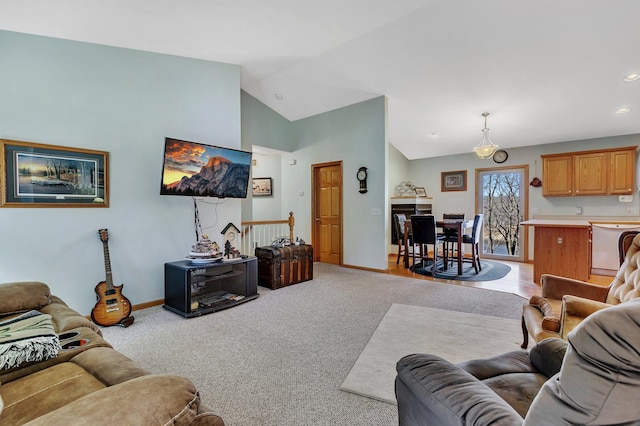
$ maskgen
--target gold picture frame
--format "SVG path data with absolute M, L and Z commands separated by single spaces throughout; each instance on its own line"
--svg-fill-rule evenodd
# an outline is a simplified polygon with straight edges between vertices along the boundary
M 441 172 L 441 192 L 458 191 L 467 191 L 467 170 L 460 170 L 458 171 Z
M 0 207 L 109 207 L 108 152 L 20 141 L 0 139 Z

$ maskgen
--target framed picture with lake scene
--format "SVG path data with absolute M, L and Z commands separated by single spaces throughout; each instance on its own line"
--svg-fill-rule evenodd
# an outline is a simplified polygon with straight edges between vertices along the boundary
M 0 139 L 0 207 L 109 207 L 108 171 L 108 152 L 27 142 Z
M 454 191 L 467 191 L 467 170 L 459 170 L 461 171 L 441 172 L 441 192 Z

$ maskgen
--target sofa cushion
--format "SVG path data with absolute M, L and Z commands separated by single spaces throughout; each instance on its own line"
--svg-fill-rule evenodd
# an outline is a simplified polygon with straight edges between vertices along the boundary
M 62 363 L 8 383 L 3 383 L 0 389 L 5 406 L 0 416 L 0 424 L 14 425 L 22 424 L 46 414 L 58 408 L 71 403 L 87 394 L 92 393 L 105 387 L 102 383 L 76 364 L 72 363 Z
M 8 370 L 0 370 L 0 383 L 7 383 L 33 373 L 70 360 L 79 354 L 87 351 L 102 347 L 111 348 L 111 345 L 107 342 L 99 335 L 91 329 L 84 327 L 80 327 L 58 336 L 61 347 L 58 353 L 57 357 L 38 362 L 29 362 Z M 85 344 L 81 346 L 71 345 L 68 344 L 83 340 Z M 87 372 L 90 369 L 86 368 Z
M 60 348 L 58 337 L 53 328 L 50 315 L 42 314 L 37 311 L 30 311 L 23 314 L 0 321 L 0 370 L 9 369 L 16 367 L 25 362 L 36 362 L 56 357 Z
M 186 378 L 177 376 L 165 375 L 147 375 L 112 386 L 83 397 L 29 423 L 30 426 L 43 425 L 43 426 L 76 424 L 72 419 L 81 419 L 80 424 L 86 424 L 85 419 L 95 419 L 96 423 L 108 419 L 109 424 L 120 425 L 191 425 L 198 417 L 199 396 L 192 382 Z M 211 415 L 213 421 L 218 416 Z M 215 420 L 209 424 L 216 424 Z M 222 425 L 221 420 L 218 424 Z
M 0 284 L 0 316 L 3 316 L 26 312 L 32 310 L 38 310 L 51 302 L 51 295 L 49 287 L 45 284 L 41 282 L 14 282 L 10 283 Z

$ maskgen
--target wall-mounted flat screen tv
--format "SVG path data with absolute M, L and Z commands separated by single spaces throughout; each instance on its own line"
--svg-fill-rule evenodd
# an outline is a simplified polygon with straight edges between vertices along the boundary
M 252 153 L 233 149 L 170 138 L 165 138 L 164 159 L 160 195 L 173 195 L 227 198 L 246 198 L 249 181 Z

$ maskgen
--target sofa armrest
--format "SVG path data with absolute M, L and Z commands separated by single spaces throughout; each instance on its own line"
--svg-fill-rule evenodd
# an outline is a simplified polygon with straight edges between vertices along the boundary
M 612 305 L 606 303 L 572 295 L 565 295 L 562 299 L 562 308 L 563 316 L 567 314 L 585 318 L 593 313 L 605 308 L 611 307 Z
M 548 274 L 543 274 L 541 278 L 542 297 L 547 298 L 560 300 L 565 295 L 574 295 L 593 300 L 604 302 L 608 294 L 609 288 L 589 283 L 582 281 L 554 275 Z
M 157 424 L 188 425 L 207 425 L 224 426 L 222 419 L 213 413 L 204 413 L 199 411 L 200 399 L 195 387 L 191 381 L 183 377 L 167 375 L 146 375 L 91 393 L 32 421 L 26 424 L 31 426 L 61 424 L 87 424 L 100 423 L 108 420 L 108 423 L 118 425 L 136 424 L 145 425 Z
M 398 404 L 399 422 L 400 426 L 423 425 L 427 419 L 430 425 L 455 425 L 478 424 L 507 425 L 511 426 L 521 424 L 523 420 L 513 408 L 488 387 L 473 376 L 455 365 L 435 355 L 425 354 L 414 354 L 403 357 L 397 364 L 396 395 Z

